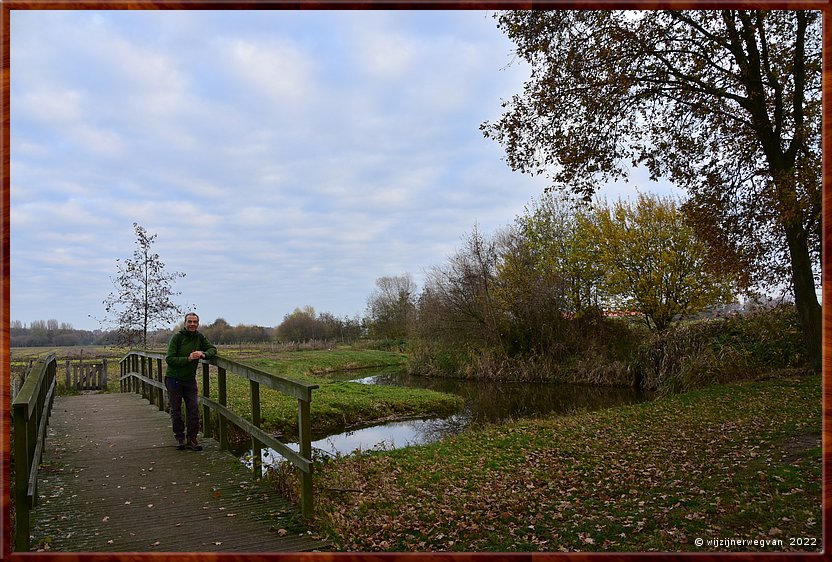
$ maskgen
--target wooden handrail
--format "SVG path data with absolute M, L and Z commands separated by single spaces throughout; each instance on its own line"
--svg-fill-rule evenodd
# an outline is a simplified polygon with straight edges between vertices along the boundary
M 14 446 L 15 458 L 15 549 L 19 552 L 29 551 L 30 547 L 30 510 L 37 505 L 37 476 L 46 436 L 46 430 L 54 399 L 57 381 L 57 361 L 54 352 L 36 361 L 12 404 L 12 412 L 15 442 Z
M 211 412 L 218 416 L 220 448 L 228 448 L 226 423 L 231 422 L 250 436 L 255 459 L 253 468 L 257 477 L 261 477 L 260 452 L 264 445 L 276 450 L 299 469 L 301 510 L 303 517 L 311 517 L 313 512 L 312 495 L 311 422 L 310 406 L 313 390 L 319 388 L 316 384 L 306 383 L 275 375 L 220 356 L 207 360 L 201 360 L 203 371 L 202 394 L 199 398 L 199 404 L 203 406 L 203 428 L 206 433 L 211 426 L 210 420 Z M 259 385 L 265 386 L 294 397 L 298 400 L 298 420 L 299 452 L 294 451 L 259 428 L 260 418 Z M 120 361 L 121 371 L 121 390 L 141 393 L 153 403 L 157 401 L 160 410 L 164 408 L 165 387 L 162 366 L 165 355 L 142 351 L 131 351 Z M 227 408 L 226 379 L 227 371 L 250 381 L 251 422 Z M 216 366 L 218 375 L 218 402 L 210 399 L 209 365 Z M 157 362 L 157 370 L 153 372 L 153 359 Z

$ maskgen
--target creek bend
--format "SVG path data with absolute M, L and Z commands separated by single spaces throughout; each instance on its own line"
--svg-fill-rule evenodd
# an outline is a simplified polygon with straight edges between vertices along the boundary
M 348 455 L 359 451 L 394 449 L 414 445 L 425 445 L 459 433 L 470 427 L 521 419 L 531 419 L 586 410 L 593 410 L 651 400 L 651 394 L 632 388 L 566 384 L 498 382 L 425 377 L 409 375 L 403 370 L 386 369 L 369 374 L 365 371 L 358 373 L 354 371 L 332 375 L 334 379 L 364 384 L 390 385 L 428 389 L 458 395 L 464 397 L 464 405 L 458 412 L 446 417 L 388 421 L 369 426 L 349 429 L 337 434 L 315 437 L 312 446 L 314 454 L 326 456 Z M 264 469 L 283 460 L 282 455 L 267 447 L 261 454 Z M 244 463 L 251 467 L 252 450 L 239 452 Z M 297 443 L 287 442 L 288 446 L 297 451 Z

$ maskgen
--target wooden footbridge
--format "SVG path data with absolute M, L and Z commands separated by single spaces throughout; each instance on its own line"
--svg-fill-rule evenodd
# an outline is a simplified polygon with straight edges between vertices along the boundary
M 41 549 L 65 552 L 273 552 L 326 550 L 327 544 L 306 528 L 309 516 L 256 478 L 246 466 L 222 447 L 225 437 L 203 439 L 204 451 L 177 450 L 163 402 L 161 368 L 154 374 L 148 365 L 162 356 L 135 352 L 122 361 L 122 387 L 129 392 L 55 396 L 56 380 L 54 355 L 37 364 L 12 405 L 15 428 L 16 551 Z M 219 416 L 248 425 L 257 447 L 277 445 L 273 439 L 239 416 Z M 300 503 L 311 508 L 311 461 L 291 451 L 310 485 Z M 271 386 L 284 386 L 286 381 L 269 382 L 271 375 L 241 367 L 245 374 Z M 205 387 L 200 400 L 205 410 L 226 411 L 225 405 L 210 401 Z M 308 414 L 308 403 L 299 407 L 300 414 Z M 259 426 L 259 397 L 254 420 Z M 312 396 L 308 385 L 303 396 Z M 222 366 L 231 363 L 218 358 Z M 259 395 L 252 382 L 253 395 Z

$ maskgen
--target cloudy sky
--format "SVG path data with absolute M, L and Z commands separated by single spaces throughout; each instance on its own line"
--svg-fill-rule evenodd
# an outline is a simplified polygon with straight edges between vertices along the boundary
M 296 307 L 310 306 L 341 317 L 362 314 L 378 277 L 411 274 L 420 287 L 424 271 L 447 260 L 476 222 L 486 234 L 508 224 L 546 187 L 544 180 L 510 171 L 498 143 L 482 138 L 478 125 L 500 116 L 500 101 L 520 91 L 529 69 L 513 59 L 512 45 L 496 27 L 491 11 L 271 11 L 265 12 L 157 11 L 12 11 L 11 16 L 11 318 L 25 323 L 52 318 L 83 330 L 101 327 L 93 318 L 105 317 L 102 301 L 112 289 L 118 259 L 131 258 L 135 246 L 134 221 L 157 236 L 153 247 L 169 270 L 187 274 L 175 283 L 179 305 L 196 307 L 205 325 L 222 316 L 230 323 L 275 326 Z M 621 189 L 611 188 L 604 194 L 616 198 Z M 661 191 L 647 184 L 641 190 Z

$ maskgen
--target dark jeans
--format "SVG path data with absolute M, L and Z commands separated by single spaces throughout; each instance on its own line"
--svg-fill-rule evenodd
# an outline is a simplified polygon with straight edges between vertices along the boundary
M 177 440 L 185 439 L 185 426 L 181 413 L 181 404 L 184 397 L 186 409 L 187 429 L 187 439 L 196 438 L 199 431 L 198 390 L 196 380 L 188 381 L 183 381 L 169 377 L 165 377 L 165 384 L 168 392 L 171 418 L 173 431 Z

